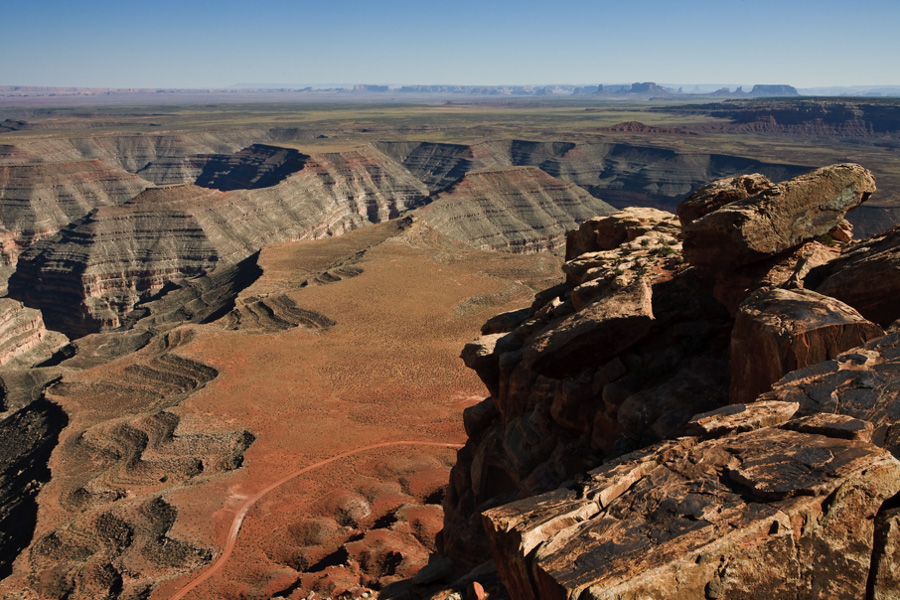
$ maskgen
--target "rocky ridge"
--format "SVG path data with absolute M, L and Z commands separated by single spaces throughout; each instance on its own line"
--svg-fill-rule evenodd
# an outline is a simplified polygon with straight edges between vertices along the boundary
M 875 191 L 871 176 L 858 165 L 835 165 L 775 186 L 760 176 L 730 178 L 699 188 L 679 208 L 680 223 L 670 214 L 639 208 L 589 220 L 568 235 L 564 283 L 537 294 L 531 308 L 496 316 L 484 325 L 481 338 L 465 347 L 461 357 L 483 380 L 491 396 L 464 412 L 468 444 L 459 452 L 446 498 L 442 551 L 461 569 L 492 558 L 504 588 L 482 567 L 476 572 L 492 593 L 514 598 L 752 598 L 764 591 L 769 598 L 889 598 L 896 590 L 896 502 L 900 492 L 900 446 L 895 428 L 897 333 L 884 333 L 895 311 L 891 293 L 851 293 L 869 282 L 865 261 L 874 260 L 881 280 L 891 281 L 896 230 L 872 241 L 849 243 L 842 216 Z M 755 242 L 737 232 L 759 228 L 778 232 L 777 218 L 791 234 L 768 239 L 769 247 L 747 251 Z M 842 301 L 828 292 L 848 289 Z

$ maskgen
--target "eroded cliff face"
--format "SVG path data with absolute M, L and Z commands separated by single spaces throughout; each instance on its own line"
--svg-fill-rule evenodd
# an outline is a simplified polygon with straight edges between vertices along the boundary
M 857 165 L 835 165 L 775 186 L 760 176 L 729 178 L 700 188 L 678 209 L 681 220 L 660 211 L 633 209 L 589 220 L 568 235 L 564 282 L 537 295 L 531 308 L 496 316 L 484 325 L 481 338 L 465 347 L 461 357 L 483 380 L 491 396 L 464 412 L 468 442 L 458 455 L 446 499 L 442 550 L 462 569 L 493 558 L 505 592 L 483 567 L 479 575 L 493 593 L 519 598 L 805 598 L 889 597 L 896 588 L 896 504 L 900 487 L 900 465 L 896 429 L 895 337 L 883 329 L 894 319 L 892 295 L 865 290 L 869 264 L 879 263 L 879 279 L 893 281 L 894 230 L 872 242 L 850 243 L 843 215 L 875 191 L 870 174 Z M 844 289 L 841 300 L 827 293 Z M 752 234 L 759 228 L 779 235 Z
M 191 134 L 116 134 L 30 138 L 0 149 L 0 199 L 3 203 L 2 260 L 11 267 L 25 254 L 10 287 L 11 296 L 44 312 L 47 323 L 73 337 L 121 326 L 135 307 L 187 280 L 233 266 L 272 242 L 319 239 L 390 219 L 428 205 L 421 216 L 442 233 L 476 247 L 521 252 L 561 249 L 563 232 L 591 216 L 612 210 L 600 197 L 618 204 L 672 205 L 697 184 L 717 176 L 754 169 L 776 176 L 804 171 L 804 167 L 761 163 L 719 155 L 684 155 L 672 150 L 623 144 L 491 140 L 471 145 L 422 142 L 381 142 L 336 152 L 306 154 L 281 145 L 315 137 L 310 131 L 252 128 Z
M 36 242 L 46 238 L 100 206 L 119 205 L 132 198 L 151 184 L 137 176 L 95 161 L 25 164 L 3 166 L 0 161 L 0 214 L 2 218 L 0 237 L 0 260 L 7 265 L 14 265 L 20 252 Z

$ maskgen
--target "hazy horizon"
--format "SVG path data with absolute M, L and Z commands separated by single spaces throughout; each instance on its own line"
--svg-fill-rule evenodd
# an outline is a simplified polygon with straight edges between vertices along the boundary
M 900 78 L 891 59 L 900 56 L 900 40 L 893 29 L 900 20 L 900 4 L 893 0 L 861 0 L 852 8 L 835 0 L 810 1 L 688 0 L 678 3 L 649 0 L 627 3 L 579 0 L 550 4 L 531 1 L 486 3 L 463 0 L 451 4 L 427 5 L 406 0 L 372 3 L 355 0 L 321 3 L 261 0 L 252 6 L 233 0 L 221 0 L 214 7 L 168 0 L 132 6 L 107 0 L 77 3 L 49 0 L 41 3 L 12 3 L 4 7 L 5 31 L 0 41 L 0 85 L 113 88 L 227 88 L 243 82 L 309 82 L 350 81 L 358 83 L 424 85 L 550 85 L 554 82 L 656 81 L 747 82 L 730 85 L 789 84 L 798 88 L 900 85 Z

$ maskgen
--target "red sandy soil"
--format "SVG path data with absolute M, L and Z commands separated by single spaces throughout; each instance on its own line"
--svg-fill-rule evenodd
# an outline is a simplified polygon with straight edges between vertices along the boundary
M 403 440 L 461 444 L 465 438 L 461 423 L 461 409 L 483 398 L 483 384 L 457 359 L 462 345 L 476 336 L 480 325 L 490 315 L 529 304 L 533 289 L 556 275 L 556 258 L 477 252 L 449 242 L 419 224 L 396 239 L 371 247 L 358 265 L 364 273 L 330 284 L 297 289 L 309 272 L 329 264 L 369 236 L 377 243 L 375 231 L 362 230 L 334 240 L 268 247 L 259 257 L 264 276 L 242 295 L 286 293 L 302 308 L 320 312 L 338 323 L 320 334 L 301 329 L 265 334 L 224 332 L 212 326 L 195 327 L 195 340 L 177 352 L 218 369 L 220 376 L 173 410 L 185 419 L 208 416 L 258 435 L 245 456 L 245 467 L 199 485 L 174 490 L 166 498 L 178 508 L 178 519 L 169 535 L 213 548 L 219 558 L 237 514 L 261 491 L 301 469 L 363 446 Z M 157 587 L 152 599 L 267 597 L 294 584 L 303 565 L 320 560 L 329 551 L 329 531 L 337 520 L 343 534 L 364 531 L 376 518 L 400 507 L 414 531 L 389 535 L 413 535 L 429 546 L 440 525 L 440 516 L 421 504 L 424 498 L 439 494 L 455 457 L 452 448 L 409 445 L 377 448 L 329 463 L 283 483 L 249 507 L 230 559 L 183 597 L 176 593 L 203 574 L 205 567 Z M 415 571 L 406 563 L 395 570 L 397 579 Z M 366 506 L 360 515 L 352 513 L 360 497 Z M 304 597 L 303 587 L 290 597 Z M 418 509 L 425 517 L 407 516 Z

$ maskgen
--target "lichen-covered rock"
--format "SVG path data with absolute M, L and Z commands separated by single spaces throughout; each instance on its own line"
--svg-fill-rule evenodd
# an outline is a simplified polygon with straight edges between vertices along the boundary
M 677 214 L 682 227 L 687 226 L 695 220 L 728 204 L 748 197 L 770 188 L 774 185 L 762 174 L 751 174 L 718 180 L 700 187 L 695 190 L 677 206 Z
M 713 271 L 720 271 L 747 264 L 781 252 L 829 231 L 842 221 L 846 212 L 868 199 L 875 191 L 874 179 L 869 171 L 856 164 L 840 164 L 822 168 L 722 206 L 686 224 L 683 229 L 685 258 L 691 263 Z
M 751 402 L 787 373 L 809 365 L 833 358 L 845 351 L 885 334 L 881 327 L 866 320 L 850 307 L 835 299 L 807 290 L 772 289 L 757 292 L 745 301 L 739 309 L 733 330 L 730 351 L 731 392 L 730 399 L 734 404 Z
M 566 261 L 571 260 L 587 252 L 592 252 L 613 250 L 626 242 L 631 241 L 652 231 L 673 235 L 678 233 L 679 228 L 673 214 L 648 207 L 628 207 L 607 217 L 595 217 L 587 220 L 576 229 L 569 232 L 566 239 Z

